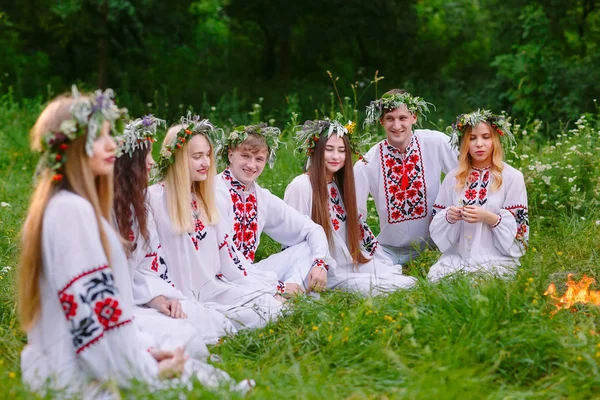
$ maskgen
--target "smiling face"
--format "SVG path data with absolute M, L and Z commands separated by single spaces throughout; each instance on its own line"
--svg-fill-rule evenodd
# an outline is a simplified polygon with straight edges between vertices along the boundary
M 249 186 L 260 176 L 264 169 L 268 158 L 268 148 L 266 145 L 258 151 L 251 151 L 242 144 L 235 149 L 228 151 L 229 166 L 234 177 L 244 185 Z
M 211 148 L 210 144 L 205 136 L 201 134 L 199 134 L 192 137 L 185 149 L 187 150 L 189 172 L 191 181 L 194 182 L 204 181 L 207 179 L 211 162 Z
M 417 116 L 408 110 L 405 105 L 403 105 L 393 110 L 385 112 L 381 119 L 381 124 L 385 130 L 388 142 L 393 146 L 403 152 L 409 145 L 412 135 L 412 128 L 417 120 Z
M 114 169 L 115 157 L 117 146 L 114 140 L 110 135 L 110 122 L 104 121 L 101 130 L 93 144 L 93 155 L 89 160 L 91 170 L 94 177 L 108 175 L 112 174 Z
M 483 122 L 481 122 L 474 128 L 472 130 L 469 136 L 469 154 L 471 157 L 473 167 L 480 168 L 484 168 L 490 166 L 492 163 L 492 158 L 494 149 L 493 134 L 490 126 Z
M 333 180 L 333 175 L 344 167 L 346 159 L 346 151 L 347 151 L 343 137 L 339 137 L 335 134 L 332 134 L 325 144 L 324 153 L 324 159 L 325 163 L 327 180 L 329 181 Z

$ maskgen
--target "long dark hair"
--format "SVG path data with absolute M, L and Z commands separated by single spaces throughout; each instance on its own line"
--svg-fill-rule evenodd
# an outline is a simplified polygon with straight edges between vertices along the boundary
M 344 167 L 335 173 L 333 178 L 337 185 L 345 208 L 347 219 L 347 244 L 353 259 L 355 263 L 362 264 L 368 261 L 360 251 L 360 229 L 354 177 L 351 146 L 348 137 L 344 134 L 343 139 L 346 151 Z M 307 169 L 312 189 L 312 204 L 311 219 L 323 227 L 329 243 L 332 244 L 332 231 L 328 206 L 329 194 L 327 188 L 326 166 L 324 154 L 328 137 L 327 132 L 323 132 L 319 139 L 310 158 L 310 164 Z
M 115 163 L 114 176 L 114 210 L 116 218 L 118 230 L 122 237 L 128 239 L 131 227 L 130 223 L 132 215 L 132 209 L 139 226 L 139 232 L 147 243 L 149 236 L 147 225 L 147 215 L 146 192 L 148 184 L 148 173 L 146 169 L 146 158 L 152 148 L 148 148 L 135 150 L 131 157 L 127 153 L 118 158 Z M 135 249 L 130 247 L 126 249 L 129 253 Z

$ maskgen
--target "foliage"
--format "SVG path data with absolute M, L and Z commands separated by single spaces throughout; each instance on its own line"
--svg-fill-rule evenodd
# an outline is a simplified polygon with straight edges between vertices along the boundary
M 259 383 L 248 398 L 279 398 L 283 395 L 303 398 L 593 398 L 600 388 L 600 313 L 597 308 L 582 306 L 578 312 L 562 311 L 550 318 L 553 307 L 542 295 L 549 282 L 557 282 L 559 292 L 563 291 L 567 273 L 585 274 L 599 279 L 600 229 L 598 197 L 600 117 L 598 113 L 583 115 L 573 126 L 553 135 L 557 140 L 546 140 L 543 131 L 545 123 L 537 118 L 523 123 L 512 121 L 518 145 L 508 156 L 510 163 L 522 170 L 527 180 L 531 217 L 531 233 L 529 250 L 515 279 L 505 281 L 460 279 L 435 285 L 427 283 L 423 278 L 440 253 L 428 251 L 408 265 L 406 272 L 420 279 L 419 286 L 413 290 L 394 293 L 386 297 L 364 298 L 341 292 L 328 293 L 319 299 L 304 296 L 293 300 L 285 317 L 263 329 L 240 333 L 211 349 L 225 360 L 219 366 L 238 379 L 251 378 Z M 37 156 L 28 151 L 27 133 L 41 109 L 44 99 L 16 101 L 11 91 L 0 97 L 0 311 L 0 391 L 13 398 L 31 398 L 20 381 L 19 353 L 25 341 L 15 318 L 14 286 L 19 230 L 25 215 Z M 301 161 L 293 156 L 293 146 L 282 147 L 274 169 L 263 172 L 259 183 L 281 197 L 288 182 L 301 172 Z M 180 393 L 174 390 L 151 394 L 141 385 L 124 394 L 129 398 L 180 398 Z M 211 392 L 196 385 L 187 398 L 240 398 L 226 390 Z M 260 101 L 248 111 L 237 111 L 236 123 L 250 124 L 257 113 L 264 114 Z M 280 249 L 278 245 L 264 236 L 258 256 L 264 257 Z M 288 98 L 286 113 L 292 118 L 303 119 L 293 94 Z M 227 116 L 215 108 L 210 119 L 218 125 L 227 125 Z M 226 102 L 234 97 L 227 97 L 218 107 L 238 107 Z M 368 222 L 376 229 L 377 222 L 372 211 Z M 328 107 L 316 106 L 329 113 Z
M 294 92 L 298 107 L 307 115 L 314 112 L 313 106 L 323 102 L 330 90 L 325 70 L 333 71 L 344 82 L 363 88 L 378 69 L 387 78 L 384 89 L 403 88 L 436 105 L 441 118 L 448 120 L 461 113 L 480 107 L 497 111 L 505 110 L 523 120 L 533 115 L 546 121 L 545 136 L 557 131 L 558 123 L 576 120 L 580 112 L 594 112 L 592 100 L 600 91 L 600 1 L 594 0 L 557 1 L 553 0 L 455 0 L 398 1 L 320 0 L 310 2 L 218 0 L 182 0 L 167 2 L 155 0 L 59 0 L 38 0 L 27 2 L 10 2 L 0 7 L 0 45 L 4 51 L 0 63 L 0 91 L 13 86 L 17 100 L 34 97 L 46 91 L 47 84 L 60 93 L 76 82 L 92 89 L 102 85 L 114 88 L 133 115 L 155 114 L 171 119 L 182 113 L 181 104 L 191 105 L 204 113 L 214 106 L 225 111 L 228 105 L 245 110 L 258 96 L 265 96 L 262 106 L 274 111 L 271 117 L 284 118 L 286 99 Z M 377 99 L 381 93 L 353 102 L 361 112 L 370 100 Z M 226 94 L 236 101 L 218 102 Z M 348 90 L 339 97 L 356 94 Z

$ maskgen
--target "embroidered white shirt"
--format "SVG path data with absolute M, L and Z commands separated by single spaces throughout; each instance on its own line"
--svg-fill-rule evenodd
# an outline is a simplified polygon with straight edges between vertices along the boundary
M 381 244 L 402 248 L 410 248 L 415 244 L 421 246 L 429 240 L 429 226 L 432 216 L 432 206 L 441 185 L 441 173 L 447 173 L 457 166 L 457 152 L 450 147 L 449 138 L 441 132 L 430 130 L 415 130 L 404 154 L 384 140 L 372 147 L 362 160 L 358 161 L 354 167 L 359 214 L 367 216 L 367 200 L 370 193 L 373 197 L 379 217 L 380 232 L 377 238 Z

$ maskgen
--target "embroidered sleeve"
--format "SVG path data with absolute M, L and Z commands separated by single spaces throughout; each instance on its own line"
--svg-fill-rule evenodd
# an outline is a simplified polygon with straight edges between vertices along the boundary
M 455 180 L 453 175 L 449 174 L 445 178 L 433 206 L 433 217 L 429 227 L 431 237 L 441 251 L 445 252 L 457 244 L 459 238 L 461 223 L 451 223 L 447 218 L 447 209 L 453 205 L 453 199 Z
M 330 271 L 329 270 L 329 265 L 322 259 L 316 259 L 313 263 L 311 267 L 311 269 L 314 268 L 318 268 L 322 269 L 326 272 Z
M 375 236 L 370 228 L 364 219 L 362 215 L 359 215 L 359 220 L 361 236 L 361 244 L 363 255 L 368 259 L 372 258 L 378 247 L 378 242 Z
M 515 239 L 523 250 L 524 251 L 526 250 L 528 245 L 529 231 L 529 221 L 528 210 L 527 206 L 521 204 L 519 205 L 509 206 L 504 208 L 507 210 L 513 215 L 517 224 L 517 230 L 515 235 Z M 501 219 L 497 222 L 500 223 Z
M 493 229 L 496 247 L 505 254 L 512 257 L 517 258 L 523 255 L 527 249 L 529 234 L 529 220 L 526 189 L 523 177 L 521 173 L 509 167 L 504 170 L 508 172 L 503 175 L 504 180 L 503 185 L 506 185 L 504 190 L 505 196 L 504 206 L 498 212 L 500 218 L 497 224 Z
M 169 275 L 169 269 L 163 253 L 162 247 L 158 242 L 158 236 L 154 219 L 151 213 L 148 213 L 147 220 L 148 236 L 148 243 L 138 232 L 138 224 L 133 220 L 131 236 L 136 245 L 130 257 L 129 262 L 133 277 L 132 287 L 134 302 L 139 305 L 144 305 L 159 295 L 170 299 L 174 298 L 183 299 L 183 294 L 176 289 Z
M 111 270 L 105 265 L 90 270 L 74 278 L 57 294 L 68 322 L 73 344 L 78 354 L 84 351 L 95 343 L 103 338 L 106 332 L 132 322 L 131 316 L 122 308 L 121 303 Z
M 43 241 L 44 251 L 44 270 L 50 287 L 57 297 L 41 299 L 46 302 L 59 301 L 64 315 L 56 315 L 56 324 L 65 324 L 83 376 L 94 380 L 105 381 L 113 379 L 122 387 L 128 387 L 133 379 L 150 383 L 156 381 L 158 370 L 157 363 L 140 343 L 139 332 L 132 320 L 132 306 L 129 298 L 121 296 L 118 284 L 130 284 L 126 270 L 128 266 L 123 256 L 114 258 L 115 265 L 109 266 L 100 238 L 93 208 L 88 202 L 75 194 L 59 193 L 48 206 L 44 215 Z M 102 220 L 106 233 L 115 236 L 107 222 Z
M 234 281 L 248 275 L 244 261 L 238 254 L 228 234 L 225 234 L 219 244 L 220 267 L 220 274 L 230 281 Z

